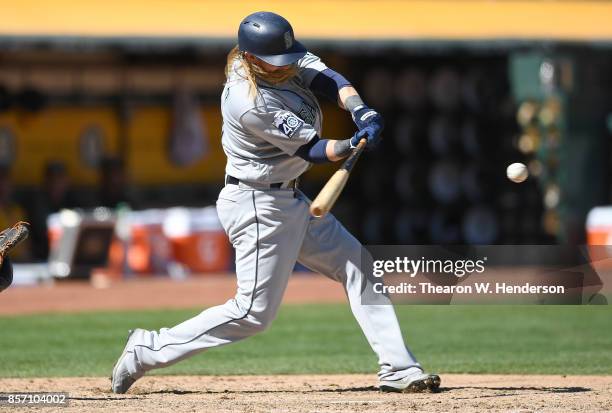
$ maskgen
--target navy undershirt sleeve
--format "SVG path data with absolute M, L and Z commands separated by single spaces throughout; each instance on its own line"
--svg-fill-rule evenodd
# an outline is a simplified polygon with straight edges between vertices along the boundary
M 310 89 L 314 92 L 325 97 L 334 103 L 337 102 L 338 96 L 338 90 L 343 87 L 352 85 L 349 81 L 340 74 L 328 68 L 326 68 L 315 76 L 310 85 Z
M 331 162 L 326 154 L 326 148 L 328 139 L 320 139 L 316 137 L 311 140 L 311 141 L 304 145 L 299 148 L 294 154 L 305 160 L 312 163 L 320 163 Z

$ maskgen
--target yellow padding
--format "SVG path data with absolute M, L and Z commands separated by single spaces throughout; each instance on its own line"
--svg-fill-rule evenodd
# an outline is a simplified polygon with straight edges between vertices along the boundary
M 46 1 L 36 0 L 1 0 L 0 5 L 3 14 L 0 35 L 107 36 L 128 36 L 234 38 L 241 18 L 254 11 L 269 10 L 282 14 L 292 22 L 298 38 L 353 39 L 528 39 L 612 40 L 612 2 L 600 1 L 564 1 L 462 0 L 442 1 L 378 0 L 374 1 L 358 0 L 310 0 L 306 2 L 294 0 L 259 1 L 151 0 L 109 0 L 105 1 L 61 0 Z

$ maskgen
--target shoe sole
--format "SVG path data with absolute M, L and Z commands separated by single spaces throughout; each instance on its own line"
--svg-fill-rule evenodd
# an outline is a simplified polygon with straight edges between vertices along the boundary
M 134 333 L 135 329 L 133 330 L 129 330 L 128 335 L 124 349 L 121 355 L 116 363 L 113 368 L 112 375 L 110 378 L 111 382 L 111 390 L 113 387 L 113 378 L 115 377 L 116 371 L 119 366 L 123 360 L 123 359 L 128 353 L 128 346 L 130 339 Z
M 380 391 L 385 392 L 408 393 L 418 393 L 429 392 L 434 393 L 439 391 L 439 387 L 441 383 L 441 380 L 439 376 L 434 374 L 430 374 L 425 378 L 416 380 L 412 382 L 407 386 L 403 388 L 400 388 L 388 385 L 382 385 L 379 387 Z

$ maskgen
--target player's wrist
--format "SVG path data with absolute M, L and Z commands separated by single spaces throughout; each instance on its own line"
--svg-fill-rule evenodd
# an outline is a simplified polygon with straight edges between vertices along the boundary
M 363 104 L 360 105 L 352 109 L 354 110 L 351 111 L 351 115 L 354 117 L 357 112 L 363 109 L 368 109 L 367 105 Z
M 361 98 L 353 89 L 353 93 L 356 93 L 344 98 L 342 102 L 346 110 L 350 112 L 352 116 L 357 110 L 358 110 L 365 106 L 366 106 L 362 99 Z M 343 98 L 341 95 L 341 99 Z
M 375 110 L 371 108 L 364 104 L 354 110 L 351 114 L 355 123 L 361 123 L 365 124 L 369 122 L 369 120 L 375 116 L 379 115 Z
M 351 151 L 354 147 L 352 144 L 352 138 L 347 139 L 339 140 L 334 142 L 334 146 L 333 148 L 335 157 L 338 159 L 342 159 L 349 155 Z

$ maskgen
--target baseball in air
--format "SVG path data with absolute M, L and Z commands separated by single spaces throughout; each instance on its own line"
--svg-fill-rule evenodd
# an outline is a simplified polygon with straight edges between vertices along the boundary
M 522 163 L 512 163 L 507 167 L 506 172 L 508 179 L 516 183 L 522 183 L 527 179 L 528 175 L 528 171 L 526 166 Z

